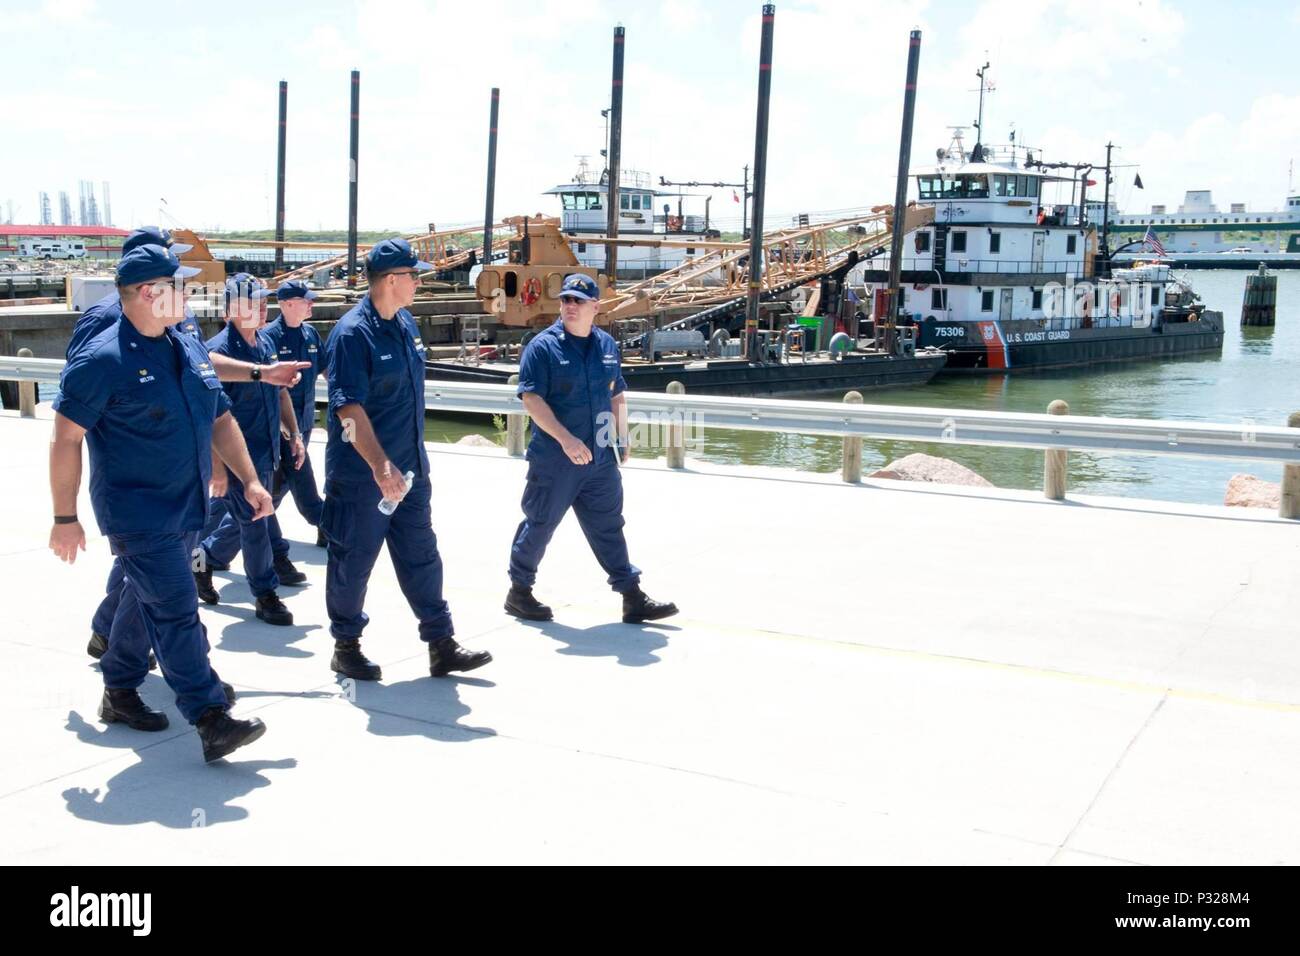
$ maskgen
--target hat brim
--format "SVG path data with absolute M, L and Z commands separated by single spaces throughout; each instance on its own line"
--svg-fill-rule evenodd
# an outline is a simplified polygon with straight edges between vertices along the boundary
M 572 290 L 563 290 L 558 297 L 562 302 L 565 298 L 593 302 L 598 300 L 597 298 L 590 296 L 585 293 Z
M 305 290 L 299 289 L 289 291 L 289 294 L 282 294 L 278 290 L 273 293 L 279 302 L 290 301 L 296 298 L 305 299 L 309 301 L 316 299 L 318 294 L 315 290 L 307 289 Z
M 412 268 L 421 271 L 432 271 L 437 267 L 431 263 L 423 261 L 417 261 Z
M 264 299 L 273 294 L 273 290 L 262 288 L 252 290 L 248 295 L 252 299 Z
M 192 244 L 174 243 L 167 247 L 170 252 L 178 257 L 181 255 L 190 251 L 194 248 Z
M 191 278 L 199 274 L 203 270 L 193 267 L 181 266 L 173 273 L 173 277 L 183 279 Z

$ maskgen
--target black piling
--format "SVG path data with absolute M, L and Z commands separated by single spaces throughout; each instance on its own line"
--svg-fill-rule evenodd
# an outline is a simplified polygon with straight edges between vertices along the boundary
M 761 37 L 753 183 L 753 199 L 748 270 L 749 277 L 744 340 L 744 355 L 751 360 L 757 357 L 757 346 L 760 296 L 762 283 L 763 225 L 769 116 L 775 4 L 764 4 L 762 11 L 762 32 Z
M 921 41 L 921 31 L 913 30 L 910 35 L 895 198 L 893 215 L 888 302 L 882 317 L 884 321 L 883 330 L 878 330 L 877 339 L 880 331 L 884 332 L 884 349 L 892 354 L 897 348 L 897 322 L 901 306 L 900 280 L 906 213 L 906 204 Z
M 355 288 L 357 283 L 357 231 L 358 174 L 359 126 L 359 71 L 353 70 L 351 75 L 350 137 L 349 166 L 348 248 L 346 284 L 348 288 Z
M 610 124 L 608 149 L 607 236 L 611 239 L 618 238 L 619 214 L 619 196 L 621 153 L 621 124 L 623 95 L 624 49 L 625 30 L 621 25 L 614 28 Z M 617 285 L 617 246 L 613 243 L 607 243 L 605 272 L 611 289 Z
M 486 202 L 483 238 L 483 252 L 482 261 L 485 267 L 491 263 L 494 217 L 494 199 L 498 124 L 499 88 L 492 88 L 491 94 L 486 193 Z
M 275 238 L 277 243 L 284 242 L 285 224 L 285 181 L 286 159 L 287 109 L 287 81 L 280 81 L 279 87 L 278 151 L 277 156 L 277 192 Z M 284 249 L 282 245 L 277 245 L 275 250 L 274 271 L 278 274 L 284 271 Z

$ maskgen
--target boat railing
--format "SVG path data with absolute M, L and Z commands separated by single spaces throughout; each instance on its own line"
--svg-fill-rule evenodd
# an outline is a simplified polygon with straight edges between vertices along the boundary
M 902 271 L 926 272 L 932 275 L 938 274 L 1025 275 L 1043 275 L 1047 280 L 1069 276 L 1080 279 L 1084 274 L 1084 263 L 1077 259 L 1057 260 L 1014 260 L 1003 258 L 972 258 L 950 253 L 947 258 L 947 267 L 941 270 L 936 270 L 932 256 L 920 257 L 902 257 Z M 866 260 L 873 269 L 887 271 L 890 265 L 887 254 Z

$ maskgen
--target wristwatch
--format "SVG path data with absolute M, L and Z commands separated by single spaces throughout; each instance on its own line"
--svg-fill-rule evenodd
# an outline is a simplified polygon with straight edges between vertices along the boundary
M 262 374 L 261 366 L 254 364 L 251 369 L 251 380 L 256 382 L 261 380 Z

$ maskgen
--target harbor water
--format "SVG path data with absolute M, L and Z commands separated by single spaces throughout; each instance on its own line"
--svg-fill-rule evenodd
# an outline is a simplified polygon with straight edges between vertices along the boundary
M 1065 399 L 1074 415 L 1205 421 L 1236 424 L 1285 425 L 1288 414 L 1300 410 L 1300 273 L 1279 273 L 1276 328 L 1240 328 L 1239 323 L 1245 277 L 1239 270 L 1207 270 L 1188 273 L 1207 308 L 1224 313 L 1225 335 L 1222 354 L 1160 361 L 1101 365 L 1072 370 L 999 376 L 941 376 L 926 386 L 864 393 L 867 403 L 1043 413 L 1052 400 Z M 1100 455 L 1071 452 L 1070 491 L 1221 505 L 1228 479 L 1243 471 L 1273 482 L 1280 481 L 1281 465 L 1161 456 Z M 819 436 L 706 429 L 700 446 L 687 455 L 721 463 L 773 466 L 832 473 L 840 469 L 840 438 Z M 1028 489 L 1042 487 L 1042 453 L 1019 449 L 865 440 L 864 474 L 914 451 L 942 456 L 966 465 L 999 487 Z M 453 441 L 470 432 L 498 438 L 492 422 L 449 417 L 428 420 L 425 432 L 430 441 Z M 637 456 L 659 457 L 663 449 L 636 449 Z

